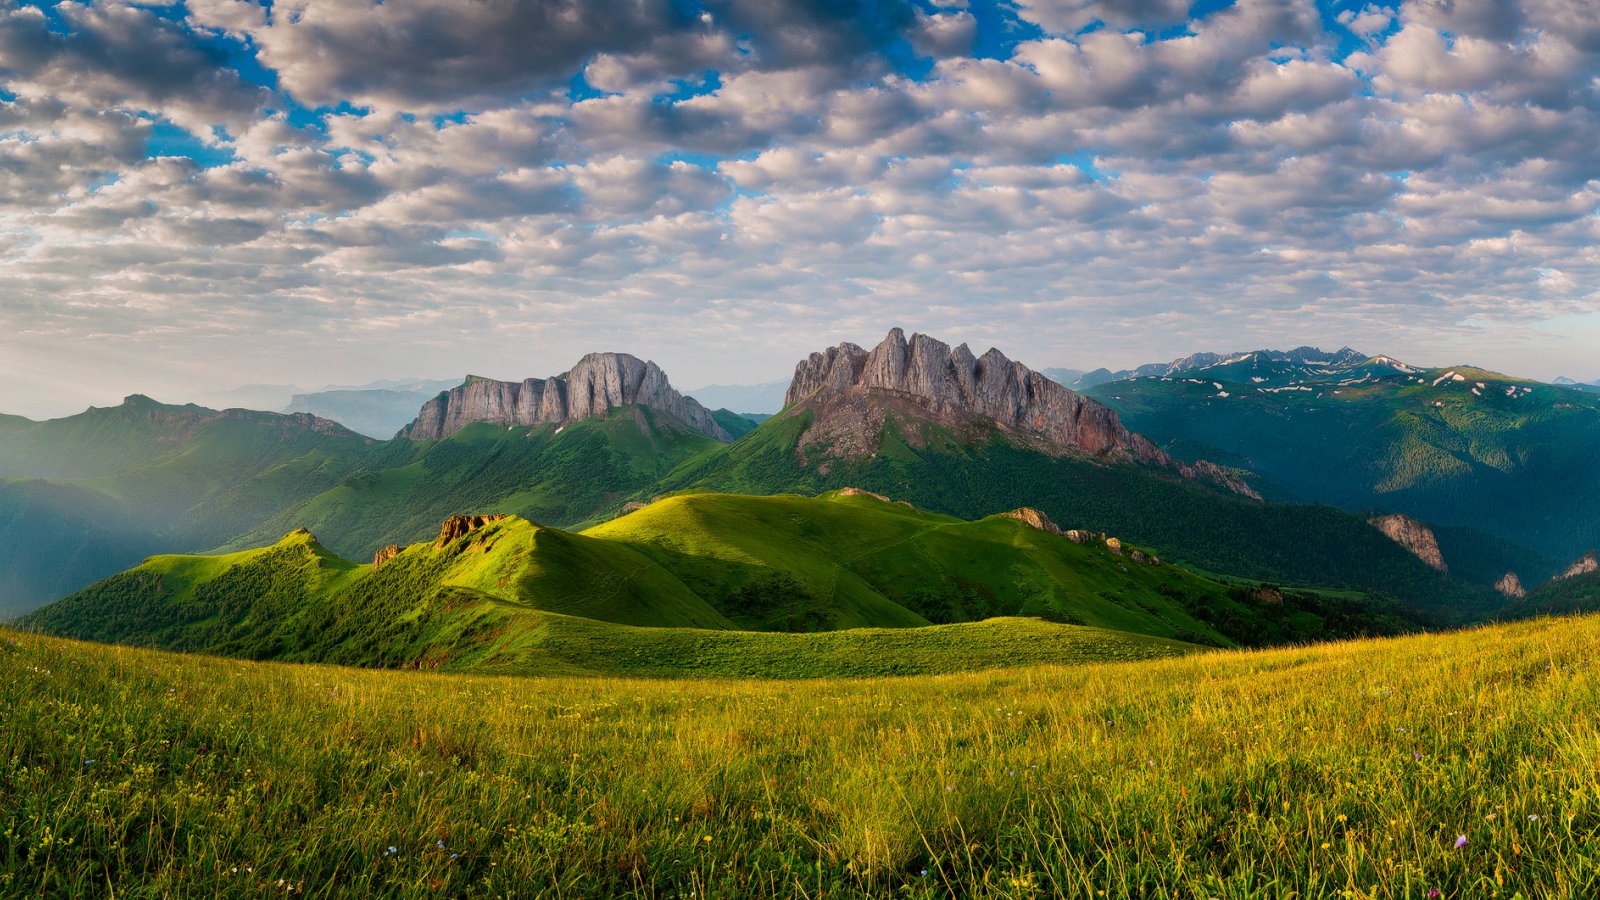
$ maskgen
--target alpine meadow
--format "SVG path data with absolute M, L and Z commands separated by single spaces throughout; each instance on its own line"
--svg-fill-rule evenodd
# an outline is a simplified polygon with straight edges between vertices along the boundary
M 1600 18 L 1585 0 L 274 0 L 0 0 L 0 897 L 1300 900 L 1586 900 L 1600 895 L 1600 155 Z

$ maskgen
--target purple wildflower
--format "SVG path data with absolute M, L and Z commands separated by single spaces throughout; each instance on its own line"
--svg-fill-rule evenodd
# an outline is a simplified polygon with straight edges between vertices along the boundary
M 1460 849 L 1468 845 L 1468 838 L 1463 834 L 1457 837 L 1454 843 L 1454 849 Z

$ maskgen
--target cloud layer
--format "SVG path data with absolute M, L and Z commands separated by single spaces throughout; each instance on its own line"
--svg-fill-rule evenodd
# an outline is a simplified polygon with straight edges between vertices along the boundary
M 61 3 L 47 10 L 0 0 L 0 385 L 20 412 L 153 386 L 173 393 L 232 380 L 312 381 L 476 370 L 517 377 L 555 371 L 584 349 L 628 349 L 660 359 L 681 383 L 768 380 L 816 344 L 871 339 L 895 323 L 1004 348 L 1035 364 L 1126 364 L 1195 350 L 1326 341 L 1553 374 L 1600 376 L 1581 367 L 1600 336 L 1596 298 L 1600 154 L 1600 24 L 1586 0 L 1419 0 L 1357 9 L 1298 0 L 1240 0 L 1200 15 L 1170 0 L 1020 0 L 1013 6 L 812 0 L 498 0 L 191 1 L 171 6 Z M 75 381 L 39 370 L 50 359 L 74 361 Z

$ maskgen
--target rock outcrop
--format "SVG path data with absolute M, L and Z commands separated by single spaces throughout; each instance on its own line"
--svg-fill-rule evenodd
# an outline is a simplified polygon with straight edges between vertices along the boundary
M 378 569 L 387 562 L 395 558 L 399 553 L 401 549 L 398 545 L 389 545 L 379 549 L 375 552 L 372 565 L 374 570 Z
M 1110 537 L 1105 540 L 1105 545 L 1110 552 L 1116 555 L 1122 555 L 1122 543 L 1118 538 Z
M 435 545 L 436 549 L 442 549 L 455 540 L 492 523 L 512 518 L 513 516 L 502 514 L 493 514 L 489 515 L 464 515 L 452 516 L 445 520 Z
M 1600 570 L 1600 553 L 1594 550 L 1590 550 L 1572 564 L 1561 574 L 1555 577 L 1559 579 L 1568 579 Z
M 799 362 L 785 400 L 788 407 L 823 393 L 901 400 L 927 411 L 935 421 L 958 427 L 975 418 L 989 420 L 1005 428 L 1046 439 L 1050 444 L 1097 454 L 1118 450 L 1143 458 L 1153 458 L 1161 452 L 1147 441 L 1125 430 L 1112 410 L 1063 387 L 992 349 L 976 358 L 964 344 L 955 348 L 926 335 L 914 334 L 908 342 L 902 330 L 896 327 L 872 352 L 846 342 Z
M 1237 477 L 1210 463 L 1187 465 L 1175 461 L 1146 438 L 1126 430 L 1113 410 L 1064 387 L 993 349 L 976 358 L 965 344 L 954 348 L 922 333 L 907 338 L 897 327 L 871 352 L 848 342 L 811 355 L 797 365 L 785 402 L 788 415 L 809 412 L 813 420 L 800 441 L 801 452 L 819 451 L 825 456 L 842 458 L 873 455 L 878 449 L 885 420 L 891 412 L 923 419 L 957 432 L 994 427 L 1014 438 L 1046 452 L 1115 456 L 1175 469 L 1186 477 L 1210 480 L 1247 496 L 1260 497 Z
M 881 502 L 888 503 L 892 502 L 890 498 L 884 495 L 863 489 L 852 487 L 845 487 L 838 491 L 837 496 L 844 497 L 859 496 L 874 499 Z
M 1262 585 L 1252 591 L 1250 596 L 1257 602 L 1272 605 L 1282 605 L 1284 597 L 1280 589 L 1272 585 Z
M 1405 515 L 1393 514 L 1370 519 L 1369 523 L 1429 566 L 1443 573 L 1447 573 L 1448 569 L 1433 533 L 1428 526 Z
M 416 419 L 400 433 L 416 441 L 443 438 L 472 423 L 483 422 L 507 426 L 524 426 L 548 423 L 561 425 L 606 415 L 611 409 L 628 405 L 643 406 L 669 416 L 691 429 L 724 442 L 730 437 L 703 406 L 674 389 L 658 365 L 623 353 L 592 353 L 585 356 L 567 373 L 546 379 L 529 378 L 521 382 L 504 382 L 469 376 L 464 383 L 424 403 Z
M 1495 590 L 1509 599 L 1521 599 L 1526 597 L 1527 592 L 1521 583 L 1519 578 L 1515 572 L 1507 572 L 1494 586 Z
M 1064 533 L 1043 511 L 1030 507 L 1020 507 L 1000 515 L 1020 521 L 1033 528 L 1054 535 L 1060 535 Z

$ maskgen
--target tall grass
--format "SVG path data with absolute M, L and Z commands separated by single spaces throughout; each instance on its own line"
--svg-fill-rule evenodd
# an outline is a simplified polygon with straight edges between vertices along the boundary
M 0 895 L 215 896 L 305 895 L 643 897 L 1429 897 L 1590 897 L 1600 895 L 1600 683 L 1593 668 L 1600 618 L 1544 620 L 1466 632 L 1273 651 L 1211 653 L 1166 660 L 862 681 L 678 681 L 469 677 L 237 662 L 0 633 Z

